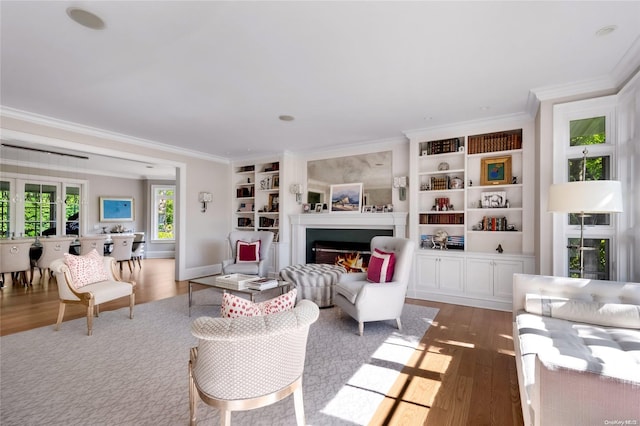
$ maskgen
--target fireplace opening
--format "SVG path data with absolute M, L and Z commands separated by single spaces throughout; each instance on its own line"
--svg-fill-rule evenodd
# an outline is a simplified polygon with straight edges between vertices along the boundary
M 325 241 L 315 241 L 313 248 L 315 255 L 315 263 L 342 265 L 348 272 L 366 272 L 371 254 L 369 244 L 365 243 Z
M 342 229 L 308 228 L 306 231 L 306 241 L 307 245 L 306 258 L 306 263 L 320 263 L 337 264 L 343 266 L 349 272 L 365 272 L 369 262 L 370 254 L 370 242 L 372 238 L 379 235 L 388 236 L 393 236 L 393 229 Z

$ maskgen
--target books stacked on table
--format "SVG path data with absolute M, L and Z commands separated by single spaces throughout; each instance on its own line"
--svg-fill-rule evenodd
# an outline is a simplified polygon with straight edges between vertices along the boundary
M 274 288 L 278 286 L 278 282 L 276 279 L 268 278 L 259 278 L 251 281 L 246 284 L 246 288 L 253 290 L 260 290 L 258 291 Z
M 253 275 L 237 274 L 230 274 L 222 276 L 216 278 L 216 284 L 221 287 L 226 288 L 233 290 L 243 290 L 247 288 L 248 283 L 259 279 L 261 278 Z

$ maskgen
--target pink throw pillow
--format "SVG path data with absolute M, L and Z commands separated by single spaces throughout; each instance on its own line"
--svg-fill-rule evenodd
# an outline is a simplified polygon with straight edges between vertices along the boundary
M 367 273 L 367 281 L 375 283 L 383 283 L 392 281 L 394 273 L 395 263 L 395 254 L 393 253 L 384 252 L 378 249 L 375 249 L 370 258 Z
M 224 318 L 233 318 L 266 315 L 285 311 L 294 308 L 298 289 L 294 289 L 289 292 L 272 299 L 259 303 L 255 303 L 227 292 L 223 293 L 221 309 L 221 316 Z
M 88 254 L 81 256 L 72 255 L 68 253 L 64 253 L 64 263 L 68 266 L 72 280 L 72 284 L 75 289 L 79 289 L 87 285 L 102 281 L 106 281 L 110 279 L 104 268 L 104 262 L 103 257 L 93 248 Z
M 239 241 L 237 241 L 236 254 L 236 263 L 247 262 L 258 262 L 260 258 L 260 241 L 252 242 Z

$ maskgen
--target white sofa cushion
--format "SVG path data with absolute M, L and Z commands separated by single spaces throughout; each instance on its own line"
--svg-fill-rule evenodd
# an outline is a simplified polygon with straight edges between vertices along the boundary
M 530 313 L 573 321 L 606 326 L 640 329 L 640 306 L 631 304 L 606 303 L 533 294 L 526 294 L 525 310 Z
M 541 316 L 524 312 L 517 315 L 516 319 L 520 348 L 524 363 L 525 386 L 530 386 L 535 381 L 533 368 L 536 354 L 547 369 L 565 368 L 577 371 L 583 371 L 613 378 L 627 382 L 640 383 L 640 330 L 604 327 L 591 324 L 578 323 L 566 320 Z

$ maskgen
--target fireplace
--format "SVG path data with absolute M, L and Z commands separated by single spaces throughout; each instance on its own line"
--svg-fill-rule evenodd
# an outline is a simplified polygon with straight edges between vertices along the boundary
M 319 263 L 338 264 L 346 268 L 348 272 L 365 272 L 368 265 L 370 254 L 370 242 L 372 238 L 379 235 L 386 236 L 393 236 L 393 230 L 389 229 L 339 229 L 317 228 L 307 228 L 306 232 L 307 252 L 306 263 Z
M 407 218 L 407 212 L 391 212 L 387 213 L 340 214 L 336 213 L 311 213 L 290 215 L 291 229 L 291 242 L 292 246 L 291 255 L 292 264 L 316 263 L 316 253 L 313 249 L 315 241 L 330 242 L 344 245 L 352 243 L 362 244 L 360 251 L 368 251 L 371 239 L 375 236 L 380 235 L 405 237 Z

